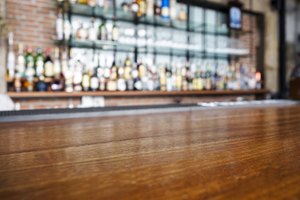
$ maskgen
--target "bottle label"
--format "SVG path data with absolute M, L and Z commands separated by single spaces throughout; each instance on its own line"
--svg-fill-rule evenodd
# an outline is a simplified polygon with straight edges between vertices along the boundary
M 43 75 L 44 71 L 44 62 L 42 60 L 38 60 L 36 63 L 36 75 L 39 76 Z
M 87 75 L 83 75 L 82 81 L 82 85 L 84 88 L 88 88 L 89 86 L 89 81 L 90 83 L 89 78 L 89 76 Z
M 99 82 L 97 77 L 92 77 L 91 80 L 91 89 L 96 90 L 99 86 Z
M 126 83 L 124 79 L 119 79 L 117 83 L 118 90 L 121 91 L 125 91 L 126 89 Z
M 48 61 L 45 63 L 45 76 L 50 77 L 52 77 L 54 75 L 53 64 L 52 62 Z

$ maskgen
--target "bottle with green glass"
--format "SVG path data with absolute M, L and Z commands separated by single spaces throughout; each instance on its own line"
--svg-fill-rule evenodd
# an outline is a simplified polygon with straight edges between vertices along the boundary
M 44 73 L 44 61 L 43 50 L 41 48 L 37 48 L 37 52 L 36 50 L 37 53 L 35 59 L 35 64 L 36 76 L 38 77 L 43 75 Z

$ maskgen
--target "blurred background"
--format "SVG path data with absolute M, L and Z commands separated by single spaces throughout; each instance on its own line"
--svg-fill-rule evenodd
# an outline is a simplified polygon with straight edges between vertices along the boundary
M 2 98 L 3 106 L 2 110 L 16 110 L 39 109 L 97 107 L 139 105 L 172 104 L 186 104 L 202 102 L 248 100 L 272 98 L 288 98 L 299 99 L 299 76 L 300 70 L 296 67 L 299 61 L 300 19 L 299 0 L 263 0 L 259 1 L 249 0 L 209 0 L 205 1 L 187 0 L 26 0 L 2 0 L 0 4 L 0 91 Z

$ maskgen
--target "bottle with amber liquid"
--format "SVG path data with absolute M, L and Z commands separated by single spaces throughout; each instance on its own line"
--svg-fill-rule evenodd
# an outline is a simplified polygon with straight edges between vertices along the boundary
M 82 85 L 83 91 L 89 91 L 90 85 L 90 76 L 86 68 L 87 67 L 83 67 L 85 68 L 84 72 L 82 76 Z
M 16 92 L 21 92 L 22 90 L 22 86 L 21 75 L 18 71 L 15 75 L 14 84 L 14 88 Z
M 77 0 L 78 3 L 81 4 L 87 5 L 89 0 Z
M 116 91 L 118 89 L 117 86 L 118 71 L 118 67 L 117 67 L 115 62 L 113 62 L 111 67 L 110 70 L 110 77 L 107 81 L 107 90 L 110 91 Z
M 126 86 L 127 90 L 132 90 L 134 89 L 134 85 L 132 77 L 132 65 L 130 60 L 128 56 L 127 56 L 124 63 L 124 77 L 126 82 Z

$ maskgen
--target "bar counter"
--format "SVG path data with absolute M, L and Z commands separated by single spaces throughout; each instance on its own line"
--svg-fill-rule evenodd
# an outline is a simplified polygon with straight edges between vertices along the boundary
M 300 199 L 300 105 L 289 106 L 276 106 L 221 109 L 191 110 L 193 111 L 123 116 L 98 117 L 82 119 L 72 119 L 26 122 L 12 122 L 0 123 L 0 199 L 120 199 L 124 200 L 147 199 L 161 199 L 165 200 L 188 199 Z

